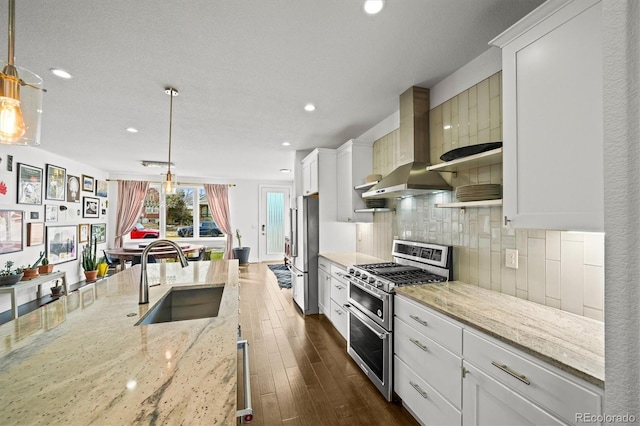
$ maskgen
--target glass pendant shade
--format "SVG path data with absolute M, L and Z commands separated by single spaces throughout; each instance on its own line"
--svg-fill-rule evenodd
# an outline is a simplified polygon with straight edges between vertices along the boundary
M 168 195 L 175 194 L 176 192 L 176 176 L 169 171 L 165 174 L 165 179 L 163 183 L 163 189 L 164 193 Z
M 24 68 L 6 65 L 0 76 L 1 81 L 0 88 L 0 143 L 16 145 L 40 145 L 40 139 L 42 108 L 42 89 L 43 81 L 39 76 Z

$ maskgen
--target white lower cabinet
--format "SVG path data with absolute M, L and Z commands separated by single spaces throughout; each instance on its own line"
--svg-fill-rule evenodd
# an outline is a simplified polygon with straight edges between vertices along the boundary
M 341 266 L 336 264 L 321 256 L 318 261 L 318 296 L 320 312 L 326 315 L 330 320 L 334 326 L 346 340 L 347 336 L 348 313 L 343 306 L 347 303 L 348 293 L 348 282 L 345 277 L 347 271 Z
M 347 324 L 348 318 L 347 311 L 342 307 L 347 303 L 348 295 L 348 282 L 344 277 L 346 274 L 346 270 L 332 263 L 330 267 L 331 274 L 330 278 L 331 320 L 334 325 L 344 338 L 347 339 Z
M 331 279 L 329 266 L 329 262 L 322 258 L 320 258 L 318 262 L 318 293 L 319 313 L 324 314 L 328 316 L 330 315 L 330 291 Z
M 404 404 L 408 409 L 421 423 L 445 426 L 448 425 L 461 425 L 461 413 L 445 399 L 418 374 L 405 364 L 401 358 L 394 356 L 394 390 L 399 397 L 402 398 Z
M 463 382 L 463 398 L 464 404 L 462 417 L 464 426 L 479 425 L 506 426 L 529 425 L 535 426 L 548 425 L 561 425 L 565 424 L 535 404 L 468 363 L 464 361 L 465 375 Z
M 396 295 L 394 305 L 394 390 L 408 410 L 424 425 L 541 425 L 578 424 L 579 416 L 585 413 L 594 416 L 602 415 L 603 390 L 524 352 L 403 296 Z

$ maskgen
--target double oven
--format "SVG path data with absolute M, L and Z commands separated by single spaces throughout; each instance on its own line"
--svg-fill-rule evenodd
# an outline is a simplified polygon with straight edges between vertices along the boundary
M 403 285 L 413 285 L 443 282 L 452 279 L 451 264 L 452 251 L 450 247 L 418 242 L 394 240 L 392 253 L 394 258 L 393 262 L 349 266 L 347 278 L 349 282 L 348 302 L 345 307 L 349 313 L 348 330 L 348 353 L 388 401 L 392 398 L 393 384 L 393 298 L 394 288 Z

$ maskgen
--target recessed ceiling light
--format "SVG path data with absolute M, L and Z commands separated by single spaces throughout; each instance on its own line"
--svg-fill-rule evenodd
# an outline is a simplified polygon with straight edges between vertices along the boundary
M 370 15 L 374 15 L 378 13 L 384 8 L 385 2 L 384 0 L 366 0 L 363 7 L 365 12 Z
M 290 143 L 285 141 L 286 142 L 282 142 L 282 146 L 288 146 L 292 145 Z
M 291 169 L 283 169 L 285 168 L 281 169 L 280 168 L 280 172 L 285 173 L 290 173 L 291 171 Z
M 314 104 L 309 103 L 304 106 L 305 111 L 310 112 L 315 111 L 316 108 Z
M 128 127 L 126 130 L 127 132 L 132 133 L 138 133 L 138 129 L 132 127 Z
M 70 79 L 74 77 L 68 72 L 62 69 L 58 68 L 51 68 L 50 71 L 52 74 L 60 78 L 65 79 Z

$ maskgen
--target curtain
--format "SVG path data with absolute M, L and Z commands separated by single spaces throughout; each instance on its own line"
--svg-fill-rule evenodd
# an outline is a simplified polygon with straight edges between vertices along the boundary
M 138 219 L 143 208 L 143 203 L 149 187 L 149 182 L 137 181 L 118 181 L 118 188 L 117 215 L 115 241 L 115 247 L 120 248 L 123 244 L 122 237 L 131 231 Z
M 204 187 L 207 198 L 208 204 L 214 220 L 219 227 L 227 237 L 223 259 L 232 259 L 233 235 L 230 221 L 230 217 L 228 197 L 228 185 L 224 184 L 204 184 Z

